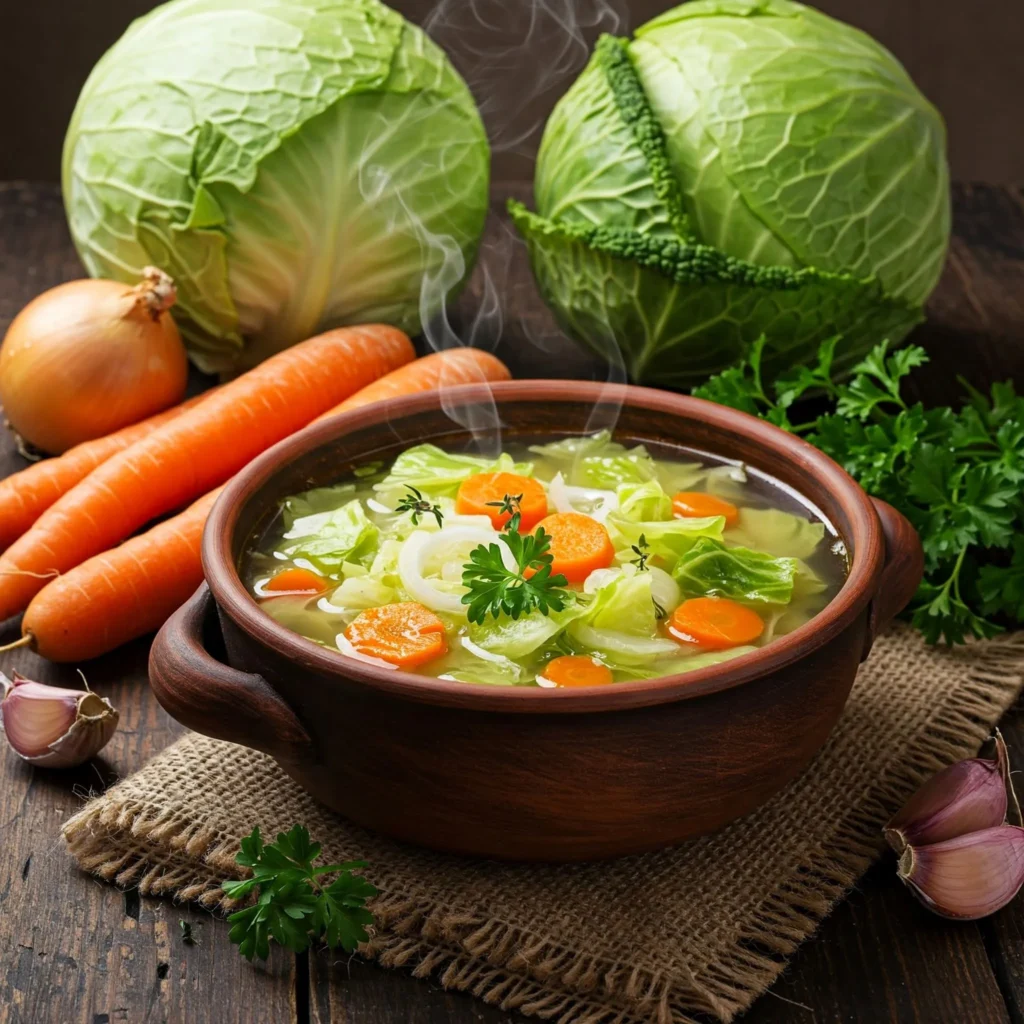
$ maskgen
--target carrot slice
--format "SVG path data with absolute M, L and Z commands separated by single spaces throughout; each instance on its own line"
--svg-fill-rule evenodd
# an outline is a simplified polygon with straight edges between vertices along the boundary
M 495 503 L 501 503 L 505 496 L 521 496 L 519 503 L 521 533 L 530 530 L 547 515 L 547 497 L 543 486 L 534 479 L 516 474 L 504 472 L 476 474 L 464 480 L 458 490 L 455 507 L 457 513 L 463 515 L 488 515 L 496 529 L 501 529 L 512 516 L 507 512 L 503 512 Z
M 724 516 L 727 528 L 736 525 L 739 519 L 739 509 L 732 503 L 705 492 L 679 492 L 673 496 L 672 503 L 673 512 L 677 518 L 703 518 L 715 516 Z
M 754 611 L 732 600 L 718 597 L 701 597 L 683 601 L 673 612 L 668 622 L 668 632 L 682 644 L 695 645 L 708 650 L 720 650 L 751 643 L 760 636 L 764 628 L 764 622 Z
M 557 657 L 545 665 L 540 677 L 558 687 L 574 687 L 604 685 L 613 683 L 613 675 L 608 667 L 587 656 L 566 655 Z
M 577 512 L 554 513 L 537 523 L 538 529 L 543 528 L 551 537 L 549 550 L 553 558 L 552 575 L 562 574 L 569 583 L 582 583 L 592 571 L 610 566 L 616 553 L 609 534 L 603 525 L 591 517 Z
M 373 608 L 362 612 L 347 628 L 344 635 L 358 652 L 406 669 L 418 667 L 445 654 L 447 649 L 444 623 L 433 612 L 417 602 L 403 602 Z
M 329 587 L 328 581 L 321 576 L 307 569 L 301 568 L 290 568 L 282 571 L 273 576 L 264 586 L 264 590 L 278 595 L 319 594 L 325 592 Z

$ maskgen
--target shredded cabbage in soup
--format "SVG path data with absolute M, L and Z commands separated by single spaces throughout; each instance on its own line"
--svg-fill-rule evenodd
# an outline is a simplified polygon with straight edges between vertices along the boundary
M 482 684 L 528 686 L 586 686 L 666 676 L 740 657 L 809 622 L 836 594 L 846 575 L 846 552 L 832 528 L 801 501 L 766 476 L 696 454 L 693 462 L 653 457 L 642 445 L 628 449 L 603 433 L 504 451 L 495 459 L 420 444 L 401 453 L 390 466 L 363 466 L 350 481 L 292 496 L 243 561 L 243 577 L 266 613 L 307 638 L 356 658 L 429 676 Z

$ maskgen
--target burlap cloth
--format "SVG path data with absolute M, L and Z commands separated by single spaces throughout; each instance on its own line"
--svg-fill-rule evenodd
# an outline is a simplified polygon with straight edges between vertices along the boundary
M 1024 680 L 1024 634 L 950 651 L 928 647 L 902 625 L 881 638 L 859 676 L 841 723 L 809 769 L 766 807 L 716 835 L 658 853 L 580 866 L 522 866 L 454 858 L 390 841 L 343 821 L 312 801 L 269 758 L 244 748 L 190 734 L 83 809 L 63 826 L 69 849 L 84 869 L 119 884 L 219 908 L 224 903 L 219 880 L 238 875 L 233 859 L 241 837 L 256 824 L 267 834 L 304 822 L 331 862 L 365 857 L 370 879 L 382 890 L 374 908 L 379 924 L 364 954 L 388 966 L 403 967 L 501 1006 L 567 1024 L 674 1024 L 709 1015 L 728 1022 L 769 987 L 796 946 L 808 936 L 881 850 L 879 827 L 919 782 L 940 767 L 977 751 L 1002 713 L 1012 704 Z

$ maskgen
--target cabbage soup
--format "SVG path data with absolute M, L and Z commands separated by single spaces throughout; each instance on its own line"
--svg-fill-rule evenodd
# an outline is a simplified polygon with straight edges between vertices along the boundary
M 496 459 L 421 444 L 405 450 L 390 465 L 367 464 L 343 482 L 291 496 L 242 557 L 241 575 L 252 596 L 273 619 L 318 644 L 382 667 L 482 685 L 549 687 L 595 686 L 671 675 L 741 657 L 806 624 L 836 595 L 847 574 L 847 551 L 833 527 L 809 503 L 764 473 L 699 452 L 681 450 L 674 458 L 656 457 L 643 446 L 628 448 L 602 433 L 535 444 L 509 443 Z

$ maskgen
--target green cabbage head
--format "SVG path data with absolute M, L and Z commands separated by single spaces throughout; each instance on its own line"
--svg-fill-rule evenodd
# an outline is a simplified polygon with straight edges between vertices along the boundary
M 823 338 L 841 333 L 836 368 L 845 369 L 883 337 L 897 343 L 922 316 L 923 303 L 939 278 L 951 228 L 943 121 L 892 55 L 863 33 L 791 0 L 694 0 L 647 23 L 629 41 L 603 36 L 588 66 L 552 112 L 541 144 L 535 176 L 536 214 L 513 202 L 509 209 L 526 242 L 542 294 L 569 333 L 606 355 L 620 349 L 633 379 L 679 387 L 697 383 L 740 357 L 760 334 L 767 335 L 767 369 L 773 373 L 809 358 Z
M 134 22 L 93 71 L 82 91 L 67 134 L 63 159 L 63 188 L 72 237 L 88 270 L 94 276 L 133 281 L 145 264 L 156 264 L 174 276 L 180 293 L 175 313 L 194 361 L 208 372 L 242 368 L 327 327 L 362 321 L 387 321 L 412 332 L 466 276 L 482 231 L 488 200 L 489 151 L 483 126 L 469 90 L 441 50 L 418 29 L 376 0 L 173 0 Z

